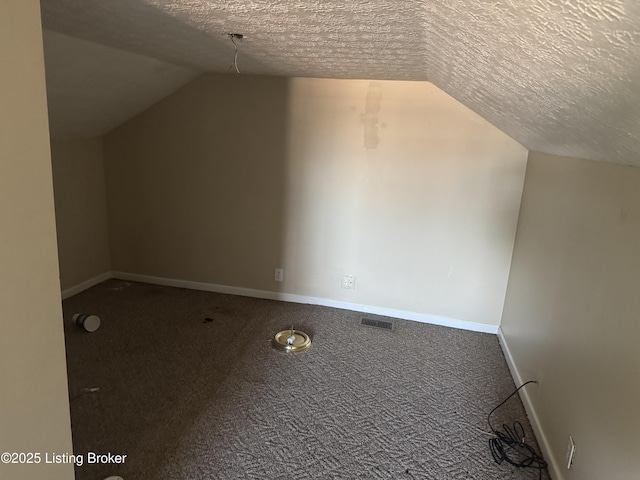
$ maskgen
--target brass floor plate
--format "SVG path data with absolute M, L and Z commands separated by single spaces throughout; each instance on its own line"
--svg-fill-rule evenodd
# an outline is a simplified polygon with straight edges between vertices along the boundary
M 275 336 L 272 343 L 275 349 L 287 352 L 300 352 L 308 349 L 311 345 L 311 339 L 306 333 L 292 329 L 288 329 L 278 332 Z

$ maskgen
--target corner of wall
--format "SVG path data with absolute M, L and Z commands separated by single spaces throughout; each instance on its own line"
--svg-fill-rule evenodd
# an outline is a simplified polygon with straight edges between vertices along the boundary
M 550 446 L 549 441 L 544 431 L 538 415 L 534 406 L 530 393 L 525 386 L 519 393 L 520 397 L 541 449 L 544 458 L 547 462 L 552 480 L 564 480 L 564 477 Z M 522 378 L 503 332 L 502 327 L 498 327 L 497 335 L 510 372 L 515 384 L 518 386 L 522 385 L 526 381 Z

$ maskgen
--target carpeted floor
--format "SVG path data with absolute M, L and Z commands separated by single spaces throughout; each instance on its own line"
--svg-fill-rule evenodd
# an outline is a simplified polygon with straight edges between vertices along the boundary
M 64 310 L 74 453 L 86 455 L 87 451 L 128 455 L 125 464 L 76 466 L 76 480 L 100 480 L 114 474 L 127 480 L 292 479 L 538 479 L 538 472 L 494 463 L 488 447 L 486 414 L 515 389 L 496 336 L 394 319 L 395 330 L 391 332 L 360 326 L 361 317 L 389 319 L 331 308 L 280 302 L 111 280 L 64 301 Z M 270 339 L 276 332 L 292 325 L 312 335 L 313 345 L 307 352 L 288 354 L 272 349 Z M 494 425 L 522 420 L 529 440 L 538 448 L 517 395 L 495 414 Z M 94 333 L 84 332 L 69 320 L 74 313 L 99 314 L 103 325 Z

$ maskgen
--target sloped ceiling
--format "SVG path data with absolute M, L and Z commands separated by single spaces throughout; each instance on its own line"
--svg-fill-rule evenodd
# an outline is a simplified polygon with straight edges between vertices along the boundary
M 339 78 L 429 80 L 531 150 L 640 166 L 640 3 L 635 0 L 522 0 L 498 1 L 462 0 L 420 1 L 378 0 L 239 0 L 41 0 L 44 28 L 196 71 L 228 72 L 235 48 L 226 33 L 242 33 L 247 37 L 239 42 L 238 66 L 241 73 Z M 59 67 L 47 61 L 47 70 Z
M 137 54 L 128 52 L 45 30 L 44 35 L 47 92 L 50 121 L 50 134 L 53 139 L 87 137 L 103 135 L 147 108 L 199 75 L 196 71 Z

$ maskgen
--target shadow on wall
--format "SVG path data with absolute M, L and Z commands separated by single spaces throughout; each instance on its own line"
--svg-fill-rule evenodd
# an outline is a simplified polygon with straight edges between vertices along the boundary
M 113 270 L 178 279 L 273 290 L 273 269 L 281 263 L 281 246 L 283 242 L 285 197 L 287 82 L 284 78 L 266 78 L 230 75 L 201 77 L 107 136 L 105 142 L 105 156 L 112 265 Z
M 429 83 L 419 82 L 381 82 L 210 74 L 201 77 L 111 133 L 104 139 L 112 269 L 132 273 L 291 294 L 420 313 L 492 325 L 500 323 L 526 161 L 526 149 Z M 354 290 L 341 288 L 343 274 L 356 277 Z M 275 281 L 274 269 L 284 268 L 283 282 Z

